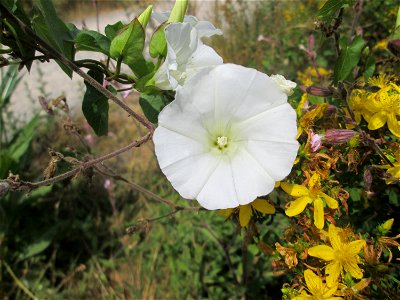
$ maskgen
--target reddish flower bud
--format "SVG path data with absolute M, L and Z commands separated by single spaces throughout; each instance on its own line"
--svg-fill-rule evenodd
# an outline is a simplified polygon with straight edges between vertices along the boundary
M 344 143 L 348 141 L 355 136 L 356 132 L 352 130 L 340 129 L 328 129 L 325 134 L 325 141 L 328 143 L 335 144 L 339 144 Z
M 400 39 L 396 39 L 388 42 L 387 47 L 392 54 L 398 57 L 400 57 Z
M 331 96 L 333 94 L 331 90 L 328 88 L 321 87 L 315 86 L 310 86 L 305 89 L 308 94 L 316 96 L 325 97 Z

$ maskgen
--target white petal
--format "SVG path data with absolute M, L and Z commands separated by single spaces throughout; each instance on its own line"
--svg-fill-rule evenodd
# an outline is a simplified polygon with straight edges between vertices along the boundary
M 169 76 L 168 63 L 166 62 L 164 62 L 157 71 L 155 75 L 154 74 L 155 83 L 157 87 L 163 90 L 169 90 L 173 89 L 172 85 L 171 85 Z
M 168 46 L 168 56 L 173 55 L 175 60 L 179 64 L 185 64 L 197 48 L 199 40 L 198 38 L 197 31 L 188 23 L 172 23 L 165 28 L 166 38 Z
M 159 166 L 163 169 L 176 162 L 187 158 L 191 156 L 196 156 L 204 153 L 208 150 L 203 145 L 192 138 L 170 130 L 160 126 L 155 131 L 153 139 L 155 144 L 159 145 L 156 150 Z M 170 143 L 171 139 L 175 142 Z
M 204 153 L 202 154 L 194 155 L 175 162 L 162 169 L 163 172 L 171 183 L 174 188 L 178 191 L 182 197 L 189 199 L 195 199 L 204 188 L 210 177 L 218 166 L 221 159 L 209 153 Z
M 269 175 L 255 158 L 243 147 L 242 147 L 235 156 L 231 158 L 233 174 L 235 182 L 235 186 L 238 197 L 239 204 L 243 205 L 252 202 L 256 197 L 268 194 L 273 190 L 276 181 Z
M 203 125 L 202 116 L 195 110 L 193 106 L 189 105 L 188 103 L 173 101 L 165 107 L 159 115 L 158 122 L 160 127 L 163 127 L 171 131 L 173 131 L 188 138 L 190 138 L 202 144 L 203 145 L 207 145 L 208 141 L 208 134 L 206 130 Z M 172 138 L 170 142 L 175 143 Z
M 294 109 L 287 103 L 279 105 L 241 121 L 236 122 L 233 126 L 238 133 L 238 140 L 254 140 L 284 142 L 290 141 L 294 143 L 297 132 L 296 123 L 296 115 Z
M 299 147 L 298 143 L 294 141 L 290 142 L 280 142 L 274 141 L 270 142 L 262 141 L 249 141 L 246 146 L 246 149 L 259 164 L 274 180 L 273 182 L 279 181 L 285 178 L 290 172 L 297 154 L 297 151 Z
M 222 31 L 221 30 L 216 28 L 213 24 L 207 21 L 197 21 L 194 25 L 194 26 L 198 32 L 199 36 L 199 38 L 206 37 L 210 37 L 214 35 L 222 35 Z
M 223 62 L 222 58 L 218 55 L 214 49 L 210 47 L 203 44 L 199 45 L 195 52 L 192 55 L 187 65 L 187 69 L 194 68 L 199 68 L 211 66 L 218 65 L 222 64 Z
M 238 206 L 239 204 L 236 193 L 230 161 L 227 156 L 220 159 L 218 164 L 209 177 L 200 191 L 196 198 L 203 207 L 210 210 L 226 208 L 232 208 Z

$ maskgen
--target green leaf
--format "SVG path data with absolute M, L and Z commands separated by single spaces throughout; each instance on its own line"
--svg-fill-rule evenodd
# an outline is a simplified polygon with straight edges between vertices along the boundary
M 150 54 L 152 58 L 161 57 L 165 57 L 167 53 L 167 46 L 165 34 L 164 30 L 166 25 L 166 23 L 162 24 L 162 26 L 161 24 L 153 34 L 150 42 L 149 49 Z
M 107 37 L 101 34 L 96 31 L 88 30 L 81 30 L 77 35 L 75 39 L 76 47 L 77 51 L 89 51 L 100 52 L 108 56 L 109 56 L 109 51 L 111 42 L 110 41 Z
M 1 78 L 0 87 L 0 109 L 8 104 L 11 96 L 22 77 L 18 77 L 18 66 L 16 65 L 12 65 L 8 67 L 5 73 Z
M 339 81 L 345 80 L 351 73 L 353 69 L 357 66 L 358 62 L 359 62 L 363 47 L 365 46 L 365 42 L 361 36 L 357 36 L 350 45 L 348 45 L 341 50 L 337 61 L 335 65 L 334 72 L 334 82 L 336 83 Z
M 146 61 L 143 56 L 143 52 L 145 39 L 145 34 L 143 28 L 138 20 L 139 19 L 134 19 L 127 28 L 127 29 L 123 31 L 112 40 L 110 48 L 110 56 L 115 59 L 120 59 L 129 66 L 136 75 L 140 77 L 145 75 L 153 71 L 149 67 Z
M 17 135 L 13 142 L 8 148 L 8 150 L 10 158 L 17 162 L 25 153 L 28 149 L 30 145 L 31 141 L 34 136 L 36 132 L 37 125 L 39 124 L 39 120 L 40 120 L 38 116 L 36 116 L 26 125 L 23 128 Z
M 36 14 L 32 21 L 33 28 L 37 34 L 57 51 L 61 52 L 67 59 L 73 60 L 75 53 L 73 37 L 68 27 L 57 15 L 51 0 L 38 0 L 35 2 Z M 73 71 L 58 61 L 58 63 L 65 73 L 71 77 Z
M 372 77 L 375 71 L 376 66 L 374 57 L 370 56 L 369 56 L 366 62 L 365 67 L 364 73 L 363 73 L 365 81 L 368 81 L 369 78 Z
M 0 150 L 0 179 L 3 179 L 7 177 L 11 168 L 13 161 L 10 157 L 7 151 Z
M 165 98 L 162 94 L 152 93 L 141 93 L 139 100 L 139 103 L 143 111 L 143 112 L 149 121 L 155 124 L 158 122 L 158 116 L 162 109 L 166 106 L 167 102 Z
M 325 2 L 325 3 L 322 7 L 318 12 L 318 17 L 323 18 L 321 19 L 325 22 L 330 23 L 337 12 L 340 9 L 345 6 L 349 4 L 350 0 L 329 0 Z
M 85 117 L 89 124 L 93 129 L 98 136 L 107 135 L 108 131 L 108 116 L 109 106 L 107 97 L 98 91 L 87 82 L 85 81 L 86 88 L 86 92 L 83 99 L 82 106 L 82 110 Z M 88 75 L 95 79 L 95 80 L 101 84 L 103 83 L 103 75 L 101 72 L 94 70 L 89 70 Z
M 105 28 L 105 35 L 111 40 L 113 40 L 123 29 L 129 27 L 125 25 L 120 21 L 119 21 L 116 23 L 111 25 L 107 25 Z
M 29 71 L 32 64 L 33 58 L 35 55 L 35 49 L 32 47 L 30 45 L 35 43 L 30 35 L 27 34 L 25 30 L 22 30 L 19 24 L 13 21 L 13 19 L 6 16 L 9 14 L 13 15 L 16 17 L 29 27 L 30 21 L 24 10 L 20 1 L 9 0 L 4 2 L 2 1 L 0 2 L 1 14 L 3 19 L 0 18 L 0 26 L 3 30 L 0 30 L 0 43 L 9 47 L 14 50 L 15 56 L 20 58 L 24 61 L 23 65 L 25 65 Z
M 25 250 L 23 254 L 22 253 L 20 259 L 26 259 L 28 258 L 36 255 L 39 254 L 48 248 L 51 243 L 51 240 L 47 239 L 43 239 L 43 240 L 36 241 L 35 243 L 29 245 Z

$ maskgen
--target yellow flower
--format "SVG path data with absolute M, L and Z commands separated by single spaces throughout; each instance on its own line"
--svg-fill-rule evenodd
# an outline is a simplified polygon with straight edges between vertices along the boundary
M 219 214 L 226 218 L 229 218 L 234 212 L 238 210 L 239 212 L 239 222 L 241 226 L 242 227 L 246 227 L 249 223 L 252 216 L 254 212 L 254 210 L 259 212 L 263 214 L 274 214 L 275 212 L 275 207 L 268 202 L 268 201 L 261 199 L 256 199 L 256 200 L 246 205 L 239 205 L 239 207 L 235 208 L 231 208 L 219 210 Z
M 338 283 L 332 286 L 328 286 L 327 284 L 323 283 L 321 278 L 312 271 L 308 269 L 304 271 L 304 276 L 307 287 L 311 295 L 310 295 L 303 291 L 300 295 L 293 298 L 292 300 L 320 300 L 325 299 L 329 300 L 340 299 L 344 299 L 341 297 L 333 297 L 333 294 L 337 291 Z
M 369 120 L 371 116 L 371 112 L 366 109 L 365 104 L 368 100 L 368 94 L 366 91 L 360 90 L 355 90 L 351 95 L 351 96 L 349 100 L 349 105 L 354 114 L 355 120 L 358 125 L 361 121 L 362 117 L 363 116 L 365 120 Z
M 281 182 L 281 188 L 287 193 L 292 196 L 296 197 L 297 199 L 291 202 L 289 206 L 285 212 L 289 217 L 295 216 L 303 212 L 307 204 L 314 203 L 314 223 L 317 228 L 322 229 L 324 226 L 324 204 L 322 200 L 324 199 L 329 208 L 336 209 L 338 206 L 338 202 L 326 194 L 322 192 L 321 188 L 320 177 L 318 174 L 313 174 L 308 183 L 308 188 L 302 185 L 292 184 Z
M 400 114 L 400 87 L 393 82 L 390 81 L 390 77 L 383 74 L 369 79 L 368 83 L 373 86 L 377 86 L 381 89 L 375 93 L 368 93 L 367 97 L 364 102 L 364 108 L 371 113 L 366 119 L 368 123 L 368 129 L 373 130 L 379 129 L 387 123 L 389 129 L 395 136 L 400 138 L 400 126 L 397 118 Z
M 307 67 L 304 71 L 300 71 L 296 74 L 298 79 L 303 85 L 308 86 L 312 85 L 318 82 L 318 75 L 315 68 L 313 67 Z M 327 69 L 320 67 L 318 67 L 318 71 L 319 75 L 323 77 L 327 77 L 330 73 Z
M 330 224 L 328 233 L 331 246 L 324 245 L 320 245 L 313 247 L 308 250 L 309 255 L 331 262 L 326 266 L 325 273 L 328 275 L 326 279 L 328 286 L 334 286 L 337 282 L 340 275 L 343 270 L 347 272 L 353 277 L 359 279 L 363 278 L 363 271 L 359 268 L 358 264 L 360 261 L 358 254 L 360 251 L 366 244 L 364 240 L 356 240 L 348 243 L 342 233 L 342 239 L 339 234 L 344 232 L 340 228 L 336 228 L 333 224 Z
M 315 121 L 321 119 L 324 115 L 325 112 L 328 107 L 328 103 L 322 103 L 324 104 L 319 104 L 315 106 L 316 107 L 304 113 L 300 119 L 299 122 L 298 132 L 296 138 L 297 139 L 300 137 L 303 132 L 309 132 L 309 130 L 313 125 Z
M 387 47 L 387 43 L 388 43 L 387 39 L 383 39 L 379 41 L 378 41 L 373 48 L 379 50 L 385 50 Z

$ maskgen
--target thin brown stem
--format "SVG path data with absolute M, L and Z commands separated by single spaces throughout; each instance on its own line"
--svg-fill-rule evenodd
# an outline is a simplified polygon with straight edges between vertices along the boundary
M 42 181 L 36 182 L 30 182 L 17 180 L 15 176 L 10 176 L 5 180 L 0 182 L 1 183 L 3 182 L 8 183 L 11 191 L 30 191 L 39 187 L 53 184 L 54 183 L 65 179 L 74 176 L 79 173 L 104 161 L 119 155 L 135 147 L 139 147 L 150 139 L 153 133 L 146 134 L 146 135 L 124 147 L 103 156 L 91 160 L 83 163 L 79 166 L 71 170 L 59 175 Z

